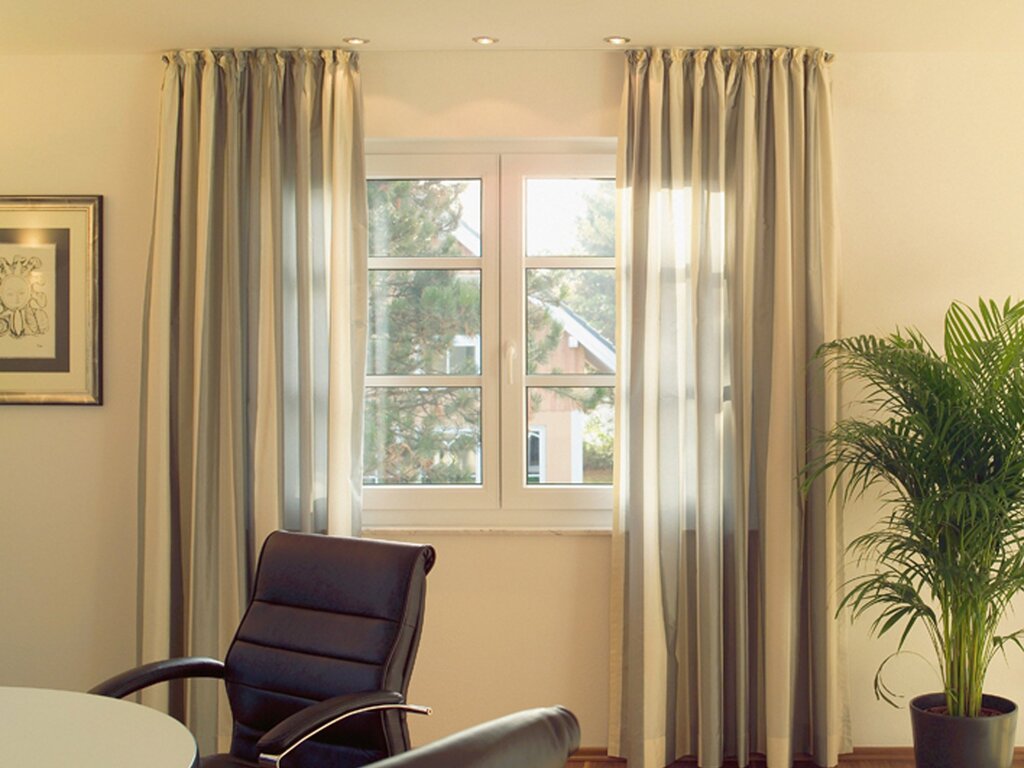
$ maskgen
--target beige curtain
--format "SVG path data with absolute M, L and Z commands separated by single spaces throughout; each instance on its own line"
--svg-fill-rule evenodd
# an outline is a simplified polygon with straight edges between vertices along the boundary
M 766 754 L 770 768 L 791 765 L 794 754 L 809 753 L 819 765 L 835 765 L 849 744 L 841 682 L 839 625 L 834 621 L 841 535 L 835 508 L 819 486 L 804 501 L 797 477 L 816 439 L 834 419 L 837 394 L 810 362 L 818 344 L 837 335 L 835 276 L 836 235 L 828 58 L 822 51 L 800 49 L 740 50 L 635 50 L 627 55 L 622 131 L 619 146 L 621 315 L 619 409 L 613 575 L 613 660 L 610 752 L 627 756 L 631 768 L 659 768 L 692 754 L 706 768 L 734 759 L 743 767 L 753 752 Z
M 355 54 L 334 50 L 169 52 L 165 59 L 155 206 L 145 312 L 140 479 L 139 661 L 190 655 L 223 657 L 245 603 L 258 547 L 268 532 L 281 527 L 349 534 L 358 530 L 362 388 L 365 337 L 366 209 L 359 79 Z M 148 694 L 186 720 L 205 752 L 213 749 L 219 716 L 222 734 L 228 719 L 213 682 Z

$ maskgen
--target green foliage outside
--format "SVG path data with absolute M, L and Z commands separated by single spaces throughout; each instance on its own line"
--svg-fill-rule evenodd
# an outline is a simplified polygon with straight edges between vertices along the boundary
M 528 274 L 527 294 L 541 302 L 528 302 L 527 327 L 534 330 L 527 338 L 527 373 L 563 373 L 546 363 L 561 337 L 562 327 L 547 311 L 546 306 L 562 306 L 570 309 L 605 339 L 615 344 L 615 276 L 613 268 L 603 269 L 532 269 Z M 573 400 L 588 416 L 584 425 L 584 483 L 612 483 L 614 425 L 612 417 L 613 392 L 609 387 L 592 388 L 557 388 L 559 396 Z M 613 256 L 615 247 L 615 209 L 614 186 L 607 183 L 587 194 L 585 213 L 576 221 L 576 252 L 602 256 Z
M 614 268 L 561 270 L 543 269 L 529 271 L 528 294 L 548 305 L 569 307 L 607 340 L 615 343 L 615 281 Z M 597 256 L 613 256 L 615 245 L 615 202 L 613 185 L 607 183 L 586 195 L 586 212 L 576 221 L 576 251 Z M 528 339 L 528 372 L 535 374 L 557 342 L 562 329 L 547 314 L 543 307 L 531 302 L 528 306 L 528 327 L 535 330 Z
M 369 246 L 371 257 L 466 257 L 467 270 L 372 270 L 370 276 L 370 306 L 367 372 L 376 375 L 434 374 L 476 374 L 480 372 L 473 354 L 455 346 L 458 338 L 477 339 L 481 332 L 480 283 L 476 265 L 456 236 L 462 214 L 460 196 L 468 182 L 421 180 L 369 181 Z M 364 474 L 368 483 L 401 484 L 475 484 L 480 440 L 480 391 L 475 388 L 369 388 L 366 399 L 364 450 Z M 528 302 L 528 365 L 531 372 L 542 369 L 559 342 L 563 330 L 543 306 L 562 304 L 583 317 L 605 338 L 614 339 L 614 272 L 610 270 L 531 270 L 531 295 L 540 302 Z M 614 200 L 609 190 L 593 197 L 589 212 L 577 222 L 578 236 L 587 253 L 614 253 Z M 592 416 L 587 422 L 585 460 L 593 464 L 600 477 L 610 476 L 611 455 L 610 435 L 603 437 L 604 422 Z M 565 388 L 558 391 L 587 409 L 609 400 L 608 388 Z
M 370 388 L 366 400 L 366 435 L 364 445 L 365 472 L 372 475 L 378 483 L 399 484 L 470 484 L 475 482 L 475 465 L 472 458 L 479 446 L 481 409 L 479 388 Z
M 585 214 L 577 221 L 577 240 L 583 252 L 594 255 L 614 257 L 615 249 L 615 207 L 614 184 L 610 183 L 601 186 L 587 196 L 587 206 Z M 583 283 L 575 288 L 572 306 L 606 339 L 615 343 L 615 278 L 613 269 L 603 270 L 594 270 L 582 276 Z
M 455 236 L 462 214 L 462 208 L 459 197 L 467 186 L 467 182 L 420 180 L 368 181 L 369 253 L 371 257 L 415 258 L 438 257 L 456 257 L 464 255 Z
M 614 412 L 612 408 L 611 391 L 606 388 L 606 395 L 603 403 L 609 407 L 594 410 L 588 417 L 584 425 L 584 483 L 612 484 L 613 477 Z
M 457 336 L 474 337 L 480 334 L 480 281 L 478 272 L 442 270 L 372 270 L 369 282 L 370 304 L 370 340 L 367 350 L 367 371 L 373 375 L 432 374 L 472 375 L 480 373 L 475 358 L 451 354 L 453 343 Z
M 479 273 L 447 270 L 372 270 L 369 283 L 370 309 L 366 370 L 372 374 L 477 374 L 473 358 L 459 357 L 452 364 L 451 351 L 455 337 L 480 335 L 480 298 Z M 368 388 L 364 432 L 364 473 L 367 482 L 394 484 L 454 484 L 475 483 L 475 462 L 472 457 L 480 442 L 480 391 L 475 388 Z M 455 235 L 461 216 L 459 197 L 466 184 L 416 180 L 368 182 L 370 222 L 369 246 L 372 256 L 406 258 L 465 256 Z

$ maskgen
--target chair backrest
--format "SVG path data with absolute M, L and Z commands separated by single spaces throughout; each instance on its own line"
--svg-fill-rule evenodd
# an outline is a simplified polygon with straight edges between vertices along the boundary
M 522 711 L 473 727 L 418 748 L 373 764 L 373 768 L 565 768 L 567 759 L 579 746 L 580 735 L 578 722 L 570 711 L 562 707 L 550 707 Z
M 260 556 L 251 600 L 225 659 L 225 681 L 234 721 L 231 754 L 246 761 L 257 762 L 256 742 L 270 728 L 299 709 L 340 694 L 379 690 L 406 692 L 419 641 L 425 597 L 425 578 L 434 563 L 434 550 L 429 546 L 278 531 L 267 537 Z M 355 716 L 309 741 L 295 752 L 296 761 L 303 766 L 330 766 L 334 768 L 363 765 L 409 748 L 403 712 Z

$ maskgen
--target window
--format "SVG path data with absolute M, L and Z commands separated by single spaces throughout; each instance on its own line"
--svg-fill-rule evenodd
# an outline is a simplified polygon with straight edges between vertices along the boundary
M 615 360 L 614 158 L 605 144 L 602 151 L 571 154 L 369 152 L 367 157 L 369 214 L 369 300 L 364 452 L 364 507 L 366 524 L 489 527 L 542 526 L 608 526 L 611 497 Z
M 545 427 L 530 425 L 527 440 L 527 484 L 533 484 L 546 483 Z

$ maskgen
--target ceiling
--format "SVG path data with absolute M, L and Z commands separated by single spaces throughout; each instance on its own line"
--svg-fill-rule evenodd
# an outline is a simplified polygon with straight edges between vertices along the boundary
M 339 46 L 348 35 L 369 38 L 365 51 L 475 49 L 472 36 L 489 35 L 501 40 L 491 50 L 580 50 L 610 48 L 601 38 L 614 34 L 631 37 L 631 46 L 768 45 L 810 45 L 840 52 L 985 50 L 1024 51 L 1024 0 L 171 0 L 1 0 L 0 15 L 3 31 L 1 53 L 152 53 L 173 48 Z

